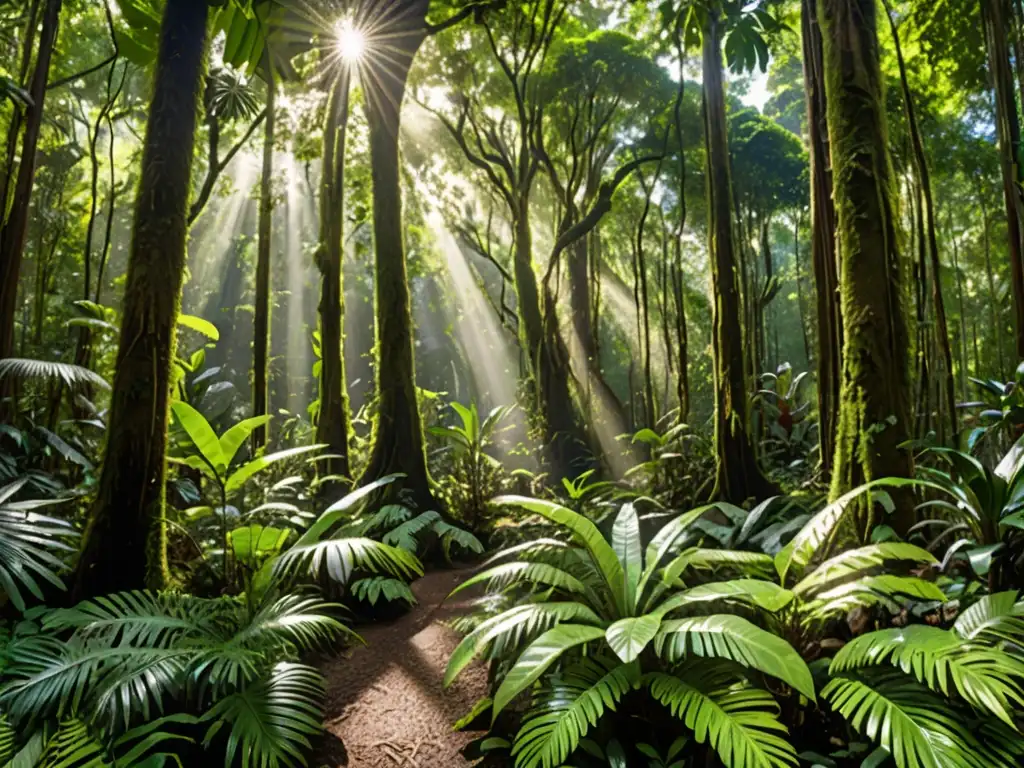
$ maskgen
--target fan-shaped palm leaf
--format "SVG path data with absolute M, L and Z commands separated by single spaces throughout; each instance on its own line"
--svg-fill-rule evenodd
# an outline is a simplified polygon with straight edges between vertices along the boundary
M 103 389 L 110 389 L 110 385 L 101 377 L 91 370 L 82 366 L 59 362 L 17 358 L 0 358 L 0 379 L 9 377 L 21 380 L 38 380 L 46 383 L 59 381 L 73 390 L 84 386 L 93 386 Z
M 655 699 L 665 706 L 689 728 L 698 742 L 707 743 L 717 752 L 727 768 L 781 768 L 798 764 L 794 748 L 779 734 L 785 734 L 787 729 L 777 720 L 778 706 L 771 694 L 761 690 L 730 685 L 733 681 L 706 668 L 702 670 L 683 670 L 683 677 L 662 673 L 646 675 L 646 683 Z
M 339 584 L 347 584 L 354 570 L 358 569 L 376 573 L 386 573 L 397 577 L 409 579 L 422 575 L 422 567 L 416 557 L 408 551 L 363 537 L 352 537 L 326 540 L 303 544 L 297 544 L 272 561 L 272 573 L 279 578 L 286 578 L 304 569 L 314 577 L 323 573 Z
M 373 577 L 360 579 L 352 583 L 351 592 L 357 599 L 365 601 L 373 605 L 382 597 L 388 602 L 392 602 L 396 600 L 403 600 L 411 605 L 416 603 L 415 596 L 406 581 L 391 577 L 375 576 Z
M 614 710 L 618 701 L 641 680 L 639 664 L 621 664 L 617 659 L 599 656 L 582 660 L 572 665 L 554 679 L 536 699 L 535 705 L 527 715 L 516 737 L 512 752 L 517 768 L 554 768 L 561 765 L 577 747 L 590 728 L 596 725 L 607 710 Z

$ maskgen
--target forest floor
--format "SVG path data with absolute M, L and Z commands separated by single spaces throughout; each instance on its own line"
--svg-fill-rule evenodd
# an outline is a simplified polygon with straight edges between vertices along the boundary
M 458 768 L 469 765 L 459 751 L 478 734 L 452 731 L 452 724 L 468 712 L 479 698 L 487 694 L 486 669 L 481 663 L 467 668 L 447 691 L 442 684 L 449 655 L 462 638 L 444 622 L 468 611 L 471 598 L 462 593 L 452 600 L 444 601 L 449 592 L 470 574 L 469 570 L 432 571 L 411 585 L 418 602 L 409 612 L 390 622 L 380 622 L 356 628 L 367 643 L 321 663 L 327 690 L 325 725 L 327 735 L 324 746 L 312 765 L 330 768 Z

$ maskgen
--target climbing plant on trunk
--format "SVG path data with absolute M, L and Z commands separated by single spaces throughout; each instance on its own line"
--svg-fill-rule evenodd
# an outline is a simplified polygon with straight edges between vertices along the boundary
M 203 0 L 167 0 L 164 10 L 154 84 L 145 138 L 126 282 L 104 461 L 78 565 L 74 595 L 78 599 L 117 591 L 163 586 L 166 581 L 166 539 L 163 518 L 165 486 L 165 459 L 170 374 L 174 359 L 175 331 L 186 258 L 187 211 L 199 99 L 205 55 L 208 4 Z

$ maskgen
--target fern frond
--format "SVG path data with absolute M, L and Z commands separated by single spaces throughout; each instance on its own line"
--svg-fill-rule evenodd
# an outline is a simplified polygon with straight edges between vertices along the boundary
M 351 592 L 357 599 L 368 602 L 373 606 L 382 596 L 386 602 L 392 602 L 396 600 L 403 600 L 410 605 L 414 605 L 416 601 L 415 597 L 407 582 L 391 577 L 376 576 L 360 579 L 352 583 Z
M 415 553 L 419 545 L 417 538 L 422 532 L 428 529 L 441 519 L 439 512 L 428 510 L 411 519 L 404 522 L 384 535 L 382 540 L 385 544 Z
M 286 551 L 275 560 L 272 567 L 275 575 L 282 579 L 305 569 L 311 576 L 318 577 L 322 572 L 339 584 L 347 584 L 354 570 L 358 569 L 376 573 L 386 573 L 399 578 L 411 579 L 422 575 L 422 567 L 415 555 L 405 550 L 363 537 L 346 537 L 297 545 Z
M 1018 592 L 1009 591 L 984 596 L 960 614 L 952 630 L 965 640 L 974 640 L 992 642 L 1005 641 L 1024 646 L 1024 603 L 1017 603 Z

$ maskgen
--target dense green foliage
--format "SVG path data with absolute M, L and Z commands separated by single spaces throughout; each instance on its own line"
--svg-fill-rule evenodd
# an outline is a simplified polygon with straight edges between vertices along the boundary
M 309 765 L 318 759 L 326 692 L 319 657 L 359 641 L 358 626 L 417 609 L 416 581 L 425 571 L 485 563 L 454 590 L 475 608 L 458 616 L 445 687 L 472 665 L 486 664 L 489 693 L 457 726 L 479 732 L 464 754 L 488 766 L 1013 768 L 1024 762 L 1024 341 L 1024 5 L 1018 0 L 667 0 L 660 2 L 528 0 L 0 0 L 0 762 L 16 766 Z

